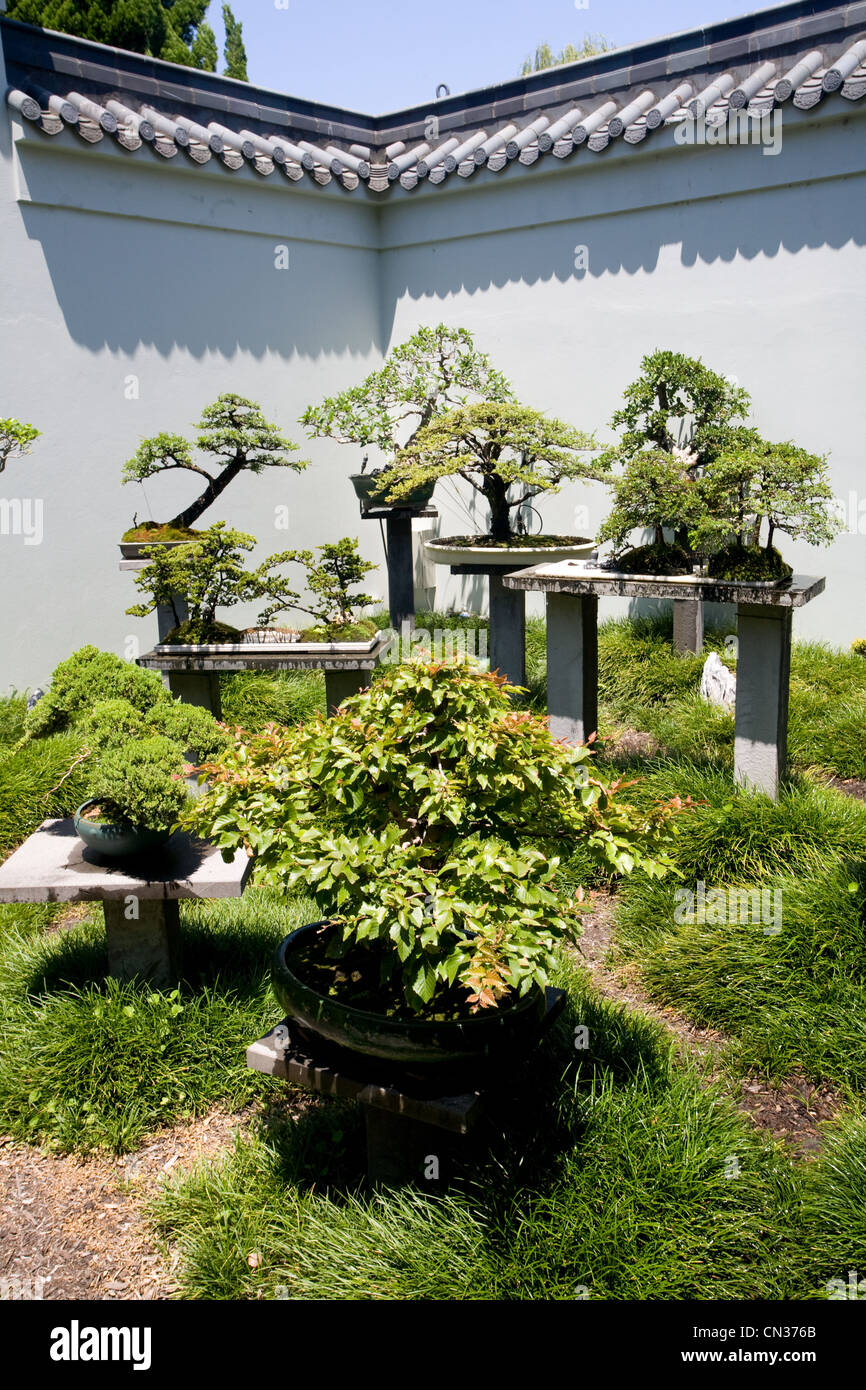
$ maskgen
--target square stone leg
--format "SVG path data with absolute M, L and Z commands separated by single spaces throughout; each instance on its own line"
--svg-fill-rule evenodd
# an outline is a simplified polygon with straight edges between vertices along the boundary
M 525 687 L 526 679 L 525 646 L 525 591 L 505 588 L 502 579 L 508 570 L 489 572 L 490 664 L 490 669 L 506 677 L 511 684 Z
M 414 563 L 412 533 L 412 519 L 410 515 L 388 516 L 386 523 L 390 623 L 394 630 L 399 631 L 404 623 L 414 624 Z
M 168 675 L 170 692 L 186 703 L 202 707 L 210 711 L 216 719 L 221 719 L 220 677 L 217 672 L 193 671 L 170 671 Z
M 326 703 L 328 716 L 333 715 L 337 708 L 345 700 L 370 684 L 371 673 L 363 670 L 325 670 Z
M 546 598 L 547 668 L 547 700 L 549 727 L 554 737 L 576 744 L 585 743 L 588 737 L 597 730 L 598 683 L 597 596 L 548 592 Z
M 735 726 L 735 782 L 749 789 L 763 792 L 776 800 L 787 765 L 787 733 L 792 620 L 792 609 L 742 604 L 738 606 L 738 648 Z
M 681 654 L 700 654 L 703 648 L 704 633 L 703 610 L 703 603 L 695 600 L 673 600 L 673 638 L 675 650 Z
M 110 975 L 123 981 L 140 978 L 162 988 L 176 985 L 178 974 L 178 904 L 176 900 L 140 900 L 131 895 L 127 899 L 103 901 Z M 127 916 L 134 910 L 138 916 Z
M 362 1103 L 366 1132 L 367 1160 L 367 1175 L 369 1183 L 399 1186 L 411 1183 L 426 1190 L 442 1190 L 446 1185 L 453 1162 L 456 1139 L 444 1129 L 396 1114 L 372 1105 Z

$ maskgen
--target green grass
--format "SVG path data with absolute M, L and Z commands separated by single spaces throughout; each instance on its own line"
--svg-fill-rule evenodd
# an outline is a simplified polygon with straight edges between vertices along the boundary
M 268 1084 L 245 1067 L 245 1048 L 277 1022 L 281 1012 L 270 991 L 270 958 L 277 942 L 303 920 L 310 920 L 312 909 L 300 899 L 292 903 L 253 888 L 239 901 L 181 905 L 183 968 L 175 989 L 156 990 L 139 983 L 123 984 L 106 977 L 104 928 L 98 908 L 73 928 L 49 932 L 56 909 L 0 907 L 3 947 L 0 970 L 0 1124 L 7 1133 L 62 1151 L 102 1148 L 122 1152 L 135 1147 L 153 1128 L 201 1114 L 216 1102 L 235 1107 L 266 1089 Z
M 317 671 L 282 672 L 251 671 L 225 675 L 221 679 L 222 718 L 230 724 L 240 726 L 249 732 L 257 732 L 270 722 L 290 725 L 308 718 L 316 712 L 325 712 L 325 687 L 322 673 Z
M 797 1243 L 792 1216 L 799 1208 L 798 1179 L 786 1157 L 762 1143 L 714 1089 L 702 1088 L 694 1072 L 677 1065 L 657 1025 L 594 997 L 575 972 L 568 980 L 572 1008 L 526 1071 L 513 1080 L 493 1111 L 491 1157 L 466 1164 L 455 1187 L 445 1196 L 412 1189 L 368 1193 L 362 1186 L 360 1131 L 349 1113 L 322 1100 L 299 1119 L 278 1120 L 239 1141 L 233 1154 L 167 1186 L 154 1206 L 161 1233 L 180 1250 L 182 1295 L 193 1298 L 386 1299 L 727 1299 L 796 1297 L 788 1272 Z M 576 1054 L 572 1041 L 577 1021 L 590 1027 L 591 1050 Z
M 13 691 L 5 696 L 0 696 L 0 750 L 14 743 L 21 737 L 24 731 L 24 720 L 26 713 L 26 696 Z
M 829 1282 L 842 1280 L 848 1297 L 849 1273 L 854 1269 L 859 1280 L 866 1279 L 866 1115 L 860 1112 L 846 1118 L 829 1140 L 826 1151 L 806 1179 L 803 1206 L 802 1278 L 812 1281 L 817 1296 L 826 1296 Z M 842 1291 L 837 1284 L 836 1296 Z
M 87 798 L 89 775 L 87 762 L 82 764 L 63 780 L 82 747 L 81 736 L 74 732 L 66 732 L 30 742 L 20 748 L 10 747 L 6 752 L 0 751 L 0 859 L 8 854 L 47 818 L 68 816 Z
M 800 1071 L 816 1082 L 829 1081 L 848 1093 L 866 1091 L 866 868 L 832 859 L 827 867 L 804 875 L 783 875 L 757 880 L 767 896 L 745 910 L 727 896 L 715 913 L 711 902 L 707 922 L 693 919 L 674 882 L 634 881 L 624 886 L 616 924 L 620 957 L 637 962 L 643 982 L 653 996 L 704 1026 L 714 1027 L 734 1041 L 725 1060 L 738 1073 L 760 1073 L 777 1083 Z M 751 886 L 748 877 L 728 878 L 726 885 Z M 696 879 L 689 875 L 682 886 L 694 892 Z

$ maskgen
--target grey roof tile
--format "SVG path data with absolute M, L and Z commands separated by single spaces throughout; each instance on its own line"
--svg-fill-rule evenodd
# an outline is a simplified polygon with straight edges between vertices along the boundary
M 667 59 L 667 72 L 669 76 L 678 77 L 698 72 L 704 68 L 706 61 L 706 49 L 699 49 L 682 52 L 675 52 L 670 54 Z
M 668 72 L 667 61 L 663 55 L 655 59 L 637 64 L 629 68 L 628 81 L 629 86 L 647 84 L 664 80 Z

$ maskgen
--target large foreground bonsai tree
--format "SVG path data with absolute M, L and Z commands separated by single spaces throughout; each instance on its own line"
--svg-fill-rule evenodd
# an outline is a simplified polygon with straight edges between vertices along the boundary
M 640 869 L 654 876 L 670 864 L 665 843 L 673 805 L 637 809 L 624 802 L 618 785 L 592 776 L 590 750 L 556 741 L 543 718 L 513 709 L 505 679 L 454 663 L 405 663 L 388 669 L 368 690 L 347 700 L 330 720 L 320 716 L 290 729 L 272 725 L 252 739 L 238 730 L 235 747 L 206 767 L 210 788 L 188 808 L 187 824 L 230 856 L 242 846 L 255 857 L 256 878 L 286 892 L 302 886 L 334 927 L 330 956 L 346 960 L 343 1001 L 352 1002 L 352 979 L 373 980 L 381 998 L 411 1012 L 494 1009 L 510 996 L 547 983 L 555 966 L 554 945 L 578 928 L 574 882 L 560 872 L 560 863 L 580 848 L 609 875 Z
M 325 436 L 340 442 L 379 449 L 384 459 L 384 468 L 390 468 L 400 448 L 408 445 L 435 417 L 475 397 L 499 402 L 513 400 L 513 392 L 505 377 L 491 366 L 488 356 L 476 348 L 470 331 L 440 324 L 432 328 L 424 327 L 390 352 L 382 368 L 370 374 L 362 383 L 307 409 L 301 419 L 311 437 Z
M 22 423 L 13 418 L 0 419 L 0 474 L 4 471 L 7 462 L 10 458 L 22 456 L 29 452 L 30 446 L 34 439 L 39 436 L 40 431 L 30 424 Z
M 169 471 L 182 470 L 195 474 L 205 480 L 203 489 L 195 499 L 161 527 L 183 532 L 189 530 L 238 475 L 245 472 L 258 475 L 267 467 L 288 467 L 300 472 L 309 461 L 290 459 L 285 454 L 298 451 L 298 446 L 284 437 L 277 427 L 267 421 L 258 404 L 233 393 L 223 393 L 204 410 L 198 425 L 197 448 L 220 465 L 215 473 L 194 460 L 190 444 L 181 436 L 163 433 L 143 441 L 133 458 L 123 466 L 122 483 L 139 482 Z
M 598 465 L 579 455 L 596 447 L 594 438 L 563 422 L 516 404 L 484 401 L 447 412 L 416 432 L 411 443 L 397 454 L 393 470 L 395 481 L 389 493 L 397 501 L 424 481 L 458 475 L 486 500 L 489 510 L 489 535 L 495 542 L 506 543 L 513 537 L 512 513 L 541 492 L 556 492 L 563 481 L 580 478 L 601 478 Z M 517 497 L 510 496 L 513 484 L 523 489 Z

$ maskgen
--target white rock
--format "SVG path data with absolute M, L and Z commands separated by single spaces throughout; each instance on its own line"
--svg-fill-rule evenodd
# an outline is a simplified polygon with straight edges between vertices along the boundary
M 700 686 L 700 694 L 704 699 L 725 709 L 730 710 L 734 708 L 736 697 L 736 677 L 722 662 L 717 652 L 709 652 L 703 669 Z

